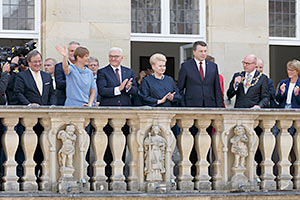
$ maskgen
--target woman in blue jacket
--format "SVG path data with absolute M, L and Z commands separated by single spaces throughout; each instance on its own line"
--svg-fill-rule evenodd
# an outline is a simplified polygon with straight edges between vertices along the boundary
M 299 76 L 300 68 L 300 61 L 299 61 L 295 59 L 293 60 L 288 62 L 287 65 L 287 73 L 289 78 L 284 80 L 281 80 L 278 91 L 276 96 L 276 100 L 278 101 L 280 109 L 281 108 L 300 108 L 300 94 L 299 96 L 300 82 Z

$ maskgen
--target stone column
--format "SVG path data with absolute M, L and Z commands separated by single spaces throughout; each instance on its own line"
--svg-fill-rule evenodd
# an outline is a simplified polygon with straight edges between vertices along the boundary
M 34 153 L 36 149 L 38 139 L 36 134 L 33 130 L 33 125 L 34 127 L 37 122 L 37 118 L 35 117 L 26 116 L 26 117 L 22 119 L 22 123 L 25 128 L 25 130 L 22 136 L 22 148 L 24 152 L 25 158 L 25 160 L 23 164 L 24 171 L 24 175 L 22 178 L 24 182 L 21 183 L 21 190 L 24 191 L 34 191 L 38 190 L 38 185 L 36 181 L 35 170 L 36 163 L 33 159 Z
M 114 130 L 109 139 L 109 144 L 113 158 L 113 160 L 111 164 L 112 169 L 112 173 L 110 187 L 112 190 L 119 191 L 125 191 L 126 189 L 125 177 L 123 173 L 124 162 L 122 160 L 122 156 L 124 151 L 126 140 L 124 135 L 121 129 L 124 125 L 126 121 L 125 119 L 117 118 L 113 118 L 110 122 L 110 124 Z
M 272 154 L 274 150 L 275 144 L 275 136 L 272 134 L 271 129 L 274 125 L 275 124 L 275 120 L 269 119 L 264 119 L 262 122 L 262 127 L 264 130 L 260 136 L 260 143 L 259 147 L 262 155 L 261 170 L 261 181 L 262 179 L 261 185 L 261 189 L 266 190 L 276 190 L 276 186 L 275 177 L 273 173 L 273 169 L 274 163 L 272 160 Z
M 178 121 L 179 127 L 182 129 L 181 134 L 177 137 L 178 139 L 178 145 L 179 151 L 181 155 L 181 159 L 178 165 L 179 168 L 178 185 L 179 190 L 185 191 L 189 191 L 194 189 L 194 183 L 192 182 L 193 178 L 191 175 L 191 168 L 192 164 L 189 159 L 190 154 L 192 150 L 194 143 L 194 139 L 192 135 L 189 131 L 189 128 L 193 126 L 195 120 L 187 118 L 183 119 L 183 118 L 179 120 Z
M 196 122 L 196 126 L 199 130 L 195 138 L 195 143 L 197 154 L 198 160 L 196 164 L 197 169 L 197 173 L 195 179 L 196 179 L 195 184 L 195 188 L 198 190 L 211 190 L 211 186 L 210 177 L 208 173 L 208 168 L 210 164 L 209 163 L 206 158 L 211 145 L 211 139 L 207 132 L 206 133 L 206 128 L 211 124 L 211 120 L 201 119 L 197 119 Z
M 18 118 L 14 117 L 9 117 L 4 118 L 3 123 L 7 128 L 7 132 L 3 135 L 2 139 L 3 143 L 3 147 L 6 155 L 7 160 L 4 164 L 5 176 L 4 174 L 3 180 L 2 187 L 4 191 L 12 191 L 14 192 L 19 191 L 19 183 L 17 182 L 18 178 L 16 174 L 16 171 L 17 163 L 15 160 L 15 154 L 19 143 L 19 139 L 18 135 L 15 131 L 14 128 L 17 124 L 19 120 Z
M 213 179 L 212 186 L 214 190 L 220 190 L 224 189 L 225 185 L 223 180 L 222 179 L 222 159 L 221 161 L 222 155 L 222 149 L 223 147 L 221 135 L 224 130 L 224 126 L 223 121 L 219 120 L 218 120 L 214 122 L 214 126 L 216 130 L 215 134 L 212 137 L 212 144 L 213 154 L 215 158 L 215 159 L 212 165 L 213 165 Z
M 103 129 L 107 123 L 107 119 L 105 118 L 95 118 L 92 122 L 92 123 L 96 130 L 92 137 L 92 143 L 95 156 L 95 162 L 93 163 L 93 167 L 94 175 L 92 178 L 92 190 L 97 191 L 106 191 L 108 190 L 108 186 L 107 181 L 106 183 L 107 178 L 105 174 L 105 168 L 106 164 L 104 161 L 104 155 L 107 147 L 108 141 L 108 140 L 107 136 L 103 130 Z
M 43 153 L 44 159 L 42 163 L 41 164 L 43 173 L 40 179 L 41 179 L 41 183 L 40 181 L 39 185 L 42 191 L 51 191 L 50 175 L 50 161 L 49 163 L 50 155 L 50 144 L 48 139 L 48 135 L 50 128 L 51 124 L 50 123 L 50 119 L 48 118 L 42 118 L 40 122 L 41 124 L 44 128 L 44 130 L 40 137 L 40 141 L 41 147 Z
M 129 135 L 127 136 L 128 146 L 130 154 L 130 157 L 131 159 L 129 163 L 129 172 L 128 183 L 128 187 L 130 191 L 136 191 L 139 189 L 138 178 L 137 174 L 138 174 L 137 164 L 138 154 L 138 145 L 137 138 L 138 124 L 138 120 L 131 119 L 128 121 L 128 125 L 129 125 L 131 130 Z
M 296 189 L 300 189 L 300 120 L 296 120 L 298 121 L 295 121 L 294 126 L 295 127 L 297 131 L 293 137 L 293 148 L 296 158 L 296 159 L 293 165 L 294 167 L 294 188 Z
M 278 168 L 278 189 L 283 190 L 289 190 L 293 189 L 293 185 L 292 180 L 291 182 L 292 176 L 290 174 L 290 166 L 291 164 L 288 158 L 291 150 L 293 141 L 292 142 L 292 137 L 288 131 L 288 128 L 290 128 L 293 122 L 292 120 L 280 120 L 279 123 L 280 124 L 281 132 L 277 137 L 277 145 L 279 157 Z

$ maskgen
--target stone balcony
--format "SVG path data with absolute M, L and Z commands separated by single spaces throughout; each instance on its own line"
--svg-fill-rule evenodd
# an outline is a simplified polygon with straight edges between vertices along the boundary
M 10 194 L 23 192 L 48 194 L 61 193 L 84 193 L 89 194 L 130 193 L 134 194 L 157 193 L 175 194 L 182 193 L 194 195 L 198 192 L 219 192 L 224 193 L 245 191 L 251 193 L 270 191 L 279 192 L 292 191 L 298 193 L 300 186 L 300 134 L 296 131 L 300 129 L 300 119 L 299 110 L 281 110 L 217 109 L 171 108 L 130 107 L 118 108 L 112 107 L 90 108 L 50 107 L 0 107 L 0 116 L 3 126 L 2 145 L 6 159 L 3 164 L 4 170 L 2 177 L 2 194 Z M 21 178 L 17 177 L 17 170 L 18 144 L 22 147 L 25 159 L 22 163 Z M 279 131 L 274 135 L 272 129 L 275 124 Z M 104 156 L 107 149 L 111 152 L 111 156 Z M 23 127 L 21 131 L 16 131 L 16 125 Z M 42 163 L 36 163 L 36 157 L 41 158 Z M 106 163 L 106 157 L 110 157 L 111 163 Z M 293 132 L 288 129 L 292 126 L 297 130 Z M 92 126 L 95 131 L 85 131 Z M 39 155 L 37 146 L 41 149 Z M 194 159 L 190 159 L 191 152 Z

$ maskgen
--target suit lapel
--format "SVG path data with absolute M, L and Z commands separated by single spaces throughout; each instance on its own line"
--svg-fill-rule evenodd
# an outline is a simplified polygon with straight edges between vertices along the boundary
M 121 76 L 122 80 L 120 81 L 124 81 L 127 77 L 126 74 L 127 76 L 126 69 L 122 66 L 120 66 L 121 72 Z
M 30 70 L 29 69 L 25 71 L 26 74 L 30 83 L 29 83 L 32 88 L 34 88 L 35 92 L 40 95 L 40 94 L 37 87 L 36 82 Z
M 201 80 L 200 72 L 198 68 L 197 64 L 194 58 L 192 60 L 194 72 L 192 73 L 196 74 L 197 77 L 200 82 L 203 83 L 202 78 Z
M 110 77 L 113 77 L 113 79 L 117 86 L 118 85 L 121 83 L 118 83 L 118 81 L 117 77 L 113 68 L 109 65 L 108 68 L 108 72 L 110 73 Z
M 255 79 L 260 73 L 257 71 L 256 70 L 253 78 L 252 77 L 251 84 L 253 84 L 256 80 Z M 246 95 L 249 91 L 250 90 L 254 87 L 255 87 L 255 84 L 254 86 L 250 86 L 248 89 Z M 257 84 L 259 81 L 258 79 L 258 81 Z

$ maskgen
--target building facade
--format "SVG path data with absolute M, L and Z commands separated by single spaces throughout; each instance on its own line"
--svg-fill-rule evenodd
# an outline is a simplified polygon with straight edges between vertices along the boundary
M 207 41 L 209 54 L 216 58 L 220 73 L 224 76 L 226 89 L 233 73 L 242 70 L 241 62 L 245 55 L 252 53 L 265 60 L 265 73 L 271 76 L 277 84 L 285 75 L 285 63 L 290 59 L 300 57 L 296 54 L 300 44 L 298 17 L 299 3 L 295 0 L 288 0 L 240 1 L 228 0 L 224 1 L 212 0 L 135 0 L 128 1 L 120 0 L 109 1 L 97 0 L 85 1 L 81 0 L 69 1 L 53 0 L 49 1 L 43 0 L 0 0 L 1 12 L 0 28 L 1 46 L 10 46 L 21 45 L 30 40 L 36 40 L 38 48 L 42 53 L 44 57 L 53 57 L 62 60 L 55 49 L 56 45 L 67 45 L 69 41 L 74 40 L 89 48 L 92 56 L 97 57 L 100 61 L 100 67 L 108 63 L 108 50 L 115 45 L 124 49 L 124 59 L 123 64 L 134 69 L 136 74 L 142 69 L 148 66 L 148 59 L 153 53 L 158 52 L 164 53 L 168 59 L 168 68 L 167 73 L 177 79 L 180 63 L 192 56 L 191 43 L 197 40 Z

